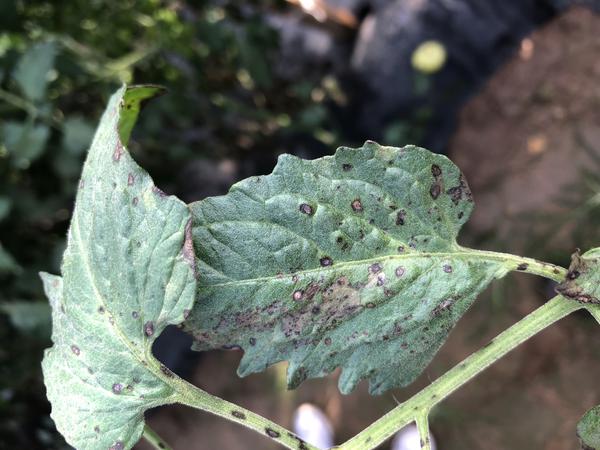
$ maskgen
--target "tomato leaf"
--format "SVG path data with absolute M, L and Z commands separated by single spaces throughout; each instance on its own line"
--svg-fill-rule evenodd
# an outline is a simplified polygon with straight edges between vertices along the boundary
M 186 205 L 174 197 L 167 196 L 155 187 L 149 175 L 132 160 L 119 133 L 123 119 L 132 118 L 126 107 L 130 100 L 150 97 L 155 92 L 147 88 L 123 88 L 113 95 L 100 123 L 83 169 L 62 266 L 62 278 L 42 273 L 45 289 L 51 303 L 53 320 L 52 347 L 46 351 L 42 366 L 53 418 L 58 429 L 71 445 L 79 449 L 130 449 L 140 438 L 144 425 L 143 413 L 146 409 L 170 402 L 174 391 L 170 383 L 173 374 L 152 357 L 151 345 L 166 325 L 181 323 L 194 300 L 195 274 L 193 251 L 190 233 L 190 214 Z M 127 126 L 127 138 L 130 130 L 130 122 Z
M 577 425 L 577 436 L 579 437 L 582 449 L 589 450 L 593 450 L 600 449 L 600 406 L 596 406 L 585 413 L 579 421 Z
M 195 350 L 241 347 L 245 353 L 238 370 L 241 376 L 261 371 L 274 362 L 289 360 L 288 385 L 294 387 L 307 378 L 322 376 L 341 366 L 340 391 L 349 393 L 361 379 L 369 378 L 371 393 L 381 393 L 390 388 L 408 384 L 426 367 L 454 326 L 489 282 L 518 267 L 488 253 L 463 248 L 456 243 L 457 234 L 471 213 L 473 202 L 466 180 L 450 159 L 413 146 L 392 149 L 369 141 L 360 149 L 340 148 L 334 156 L 308 161 L 284 154 L 271 175 L 250 178 L 233 186 L 227 195 L 190 204 L 193 216 L 193 236 L 197 251 L 199 272 L 202 280 L 192 314 L 183 327 L 195 337 Z

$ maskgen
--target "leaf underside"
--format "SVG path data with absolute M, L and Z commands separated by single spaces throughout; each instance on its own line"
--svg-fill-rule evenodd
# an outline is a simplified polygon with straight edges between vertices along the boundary
M 42 273 L 46 293 L 51 301 L 53 320 L 53 347 L 47 350 L 42 364 L 48 397 L 52 405 L 52 418 L 67 441 L 77 449 L 129 449 L 138 441 L 143 431 L 145 410 L 169 402 L 174 390 L 168 380 L 174 375 L 151 356 L 151 344 L 167 324 L 179 324 L 194 302 L 195 276 L 193 250 L 190 233 L 190 214 L 186 205 L 174 197 L 167 196 L 155 187 L 149 175 L 134 162 L 125 147 L 126 139 L 137 114 L 137 107 L 130 112 L 126 107 L 154 94 L 150 88 L 124 88 L 113 95 L 100 123 L 83 169 L 62 266 L 62 277 Z M 123 122 L 127 122 L 126 133 L 120 132 Z
M 242 348 L 245 352 L 237 372 L 242 376 L 263 370 L 273 363 L 288 359 L 288 385 L 296 388 L 305 378 L 322 376 L 342 366 L 339 389 L 349 393 L 361 379 L 369 378 L 372 394 L 410 383 L 429 363 L 458 320 L 492 279 L 503 276 L 510 268 L 502 262 L 456 244 L 458 230 L 469 217 L 473 204 L 469 187 L 457 167 L 445 157 L 414 146 L 391 148 L 368 142 L 360 149 L 340 148 L 334 156 L 308 161 L 284 154 L 271 175 L 250 178 L 233 186 L 228 194 L 191 204 L 194 238 L 200 280 L 194 309 L 183 327 L 195 337 L 194 349 Z
M 596 406 L 585 413 L 583 417 L 579 421 L 577 425 L 577 436 L 579 437 L 582 449 L 587 450 L 595 450 L 600 449 L 600 406 Z

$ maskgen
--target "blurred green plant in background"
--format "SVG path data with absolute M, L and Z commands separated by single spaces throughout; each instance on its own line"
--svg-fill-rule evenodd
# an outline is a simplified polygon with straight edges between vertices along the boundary
M 272 58 L 278 47 L 278 34 L 264 21 L 265 13 L 282 9 L 284 1 L 269 0 L 246 2 L 224 1 L 177 2 L 164 0 L 122 1 L 99 0 L 45 1 L 0 2 L 0 213 L 0 441 L 10 448 L 62 448 L 61 439 L 52 429 L 39 368 L 42 350 L 49 345 L 49 313 L 37 272 L 43 269 L 58 273 L 75 192 L 83 158 L 93 136 L 95 124 L 110 92 L 122 83 L 159 83 L 168 87 L 169 95 L 150 106 L 136 130 L 143 137 L 131 143 L 134 155 L 168 191 L 176 189 L 170 183 L 186 161 L 199 157 L 209 159 L 271 157 L 282 152 L 281 143 L 289 136 L 302 132 L 333 144 L 336 136 L 319 95 L 316 102 L 314 91 L 322 92 L 318 76 L 293 83 L 279 78 L 273 71 Z

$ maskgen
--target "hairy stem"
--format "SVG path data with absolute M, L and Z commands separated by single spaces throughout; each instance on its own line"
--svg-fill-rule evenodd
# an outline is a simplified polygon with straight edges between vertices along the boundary
M 143 437 L 154 449 L 161 450 L 172 450 L 165 442 L 150 426 L 146 424 L 143 431 Z
M 412 422 L 417 420 L 417 427 L 423 411 L 427 411 L 510 351 L 547 327 L 574 311 L 584 307 L 583 304 L 567 299 L 561 296 L 557 296 L 506 330 L 481 349 L 447 372 L 431 384 L 409 399 L 395 408 L 351 439 L 337 448 L 345 450 L 361 450 L 374 448 L 382 443 L 403 427 Z
M 568 271 L 563 267 L 531 258 L 518 256 L 512 254 L 481 250 L 476 250 L 468 249 L 472 252 L 478 254 L 482 257 L 494 260 L 498 260 L 504 262 L 510 270 L 513 270 L 540 276 L 560 283 L 565 277 Z
M 185 405 L 208 412 L 234 422 L 238 423 L 259 433 L 277 442 L 287 448 L 298 450 L 318 450 L 318 448 L 307 443 L 290 431 L 263 417 L 253 412 L 208 393 L 178 378 L 178 385 L 176 401 Z
M 420 439 L 420 446 L 422 450 L 431 450 L 431 440 L 429 427 L 428 420 L 429 410 L 423 410 L 416 418 L 416 424 Z

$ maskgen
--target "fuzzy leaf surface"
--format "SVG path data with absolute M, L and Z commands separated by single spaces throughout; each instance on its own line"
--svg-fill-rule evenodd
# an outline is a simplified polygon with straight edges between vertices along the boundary
M 579 421 L 577 425 L 577 435 L 580 440 L 581 448 L 585 450 L 593 450 L 600 449 L 600 406 L 596 406 L 585 413 Z
M 145 410 L 169 402 L 174 391 L 170 383 L 173 374 L 152 357 L 151 345 L 167 324 L 179 324 L 194 301 L 195 273 L 189 211 L 185 204 L 174 197 L 167 196 L 155 187 L 149 175 L 132 160 L 119 133 L 122 117 L 130 117 L 125 107 L 131 98 L 150 97 L 151 91 L 124 87 L 113 95 L 100 123 L 84 166 L 68 236 L 68 244 L 63 258 L 62 277 L 42 274 L 46 292 L 51 302 L 53 320 L 52 347 L 47 350 L 42 364 L 48 397 L 52 405 L 52 418 L 68 443 L 78 449 L 129 449 L 138 441 L 143 431 Z
M 274 362 L 288 360 L 288 385 L 293 388 L 307 378 L 322 376 L 341 366 L 339 386 L 343 393 L 351 391 L 360 380 L 368 377 L 372 394 L 410 383 L 425 368 L 459 319 L 490 281 L 517 267 L 481 252 L 463 248 L 456 243 L 457 233 L 472 211 L 473 201 L 467 184 L 457 167 L 445 157 L 414 146 L 394 148 L 367 142 L 361 149 L 340 148 L 334 156 L 308 161 L 284 154 L 271 175 L 250 178 L 233 186 L 228 194 L 191 204 L 194 237 L 201 280 L 192 314 L 183 327 L 195 337 L 195 350 L 240 347 L 245 351 L 237 373 L 243 375 L 261 371 Z

